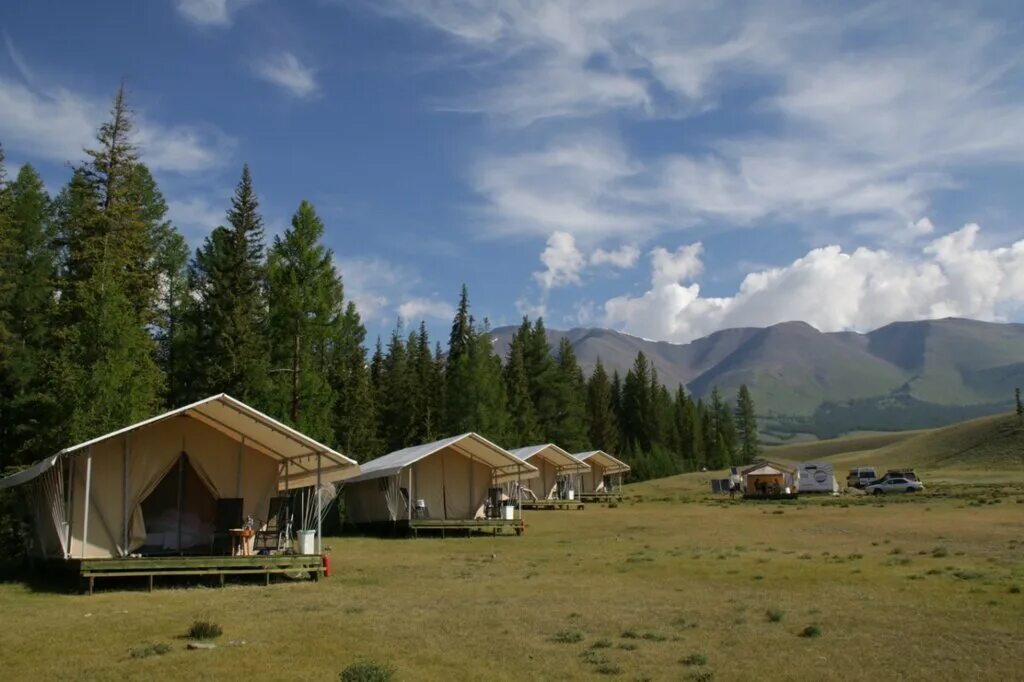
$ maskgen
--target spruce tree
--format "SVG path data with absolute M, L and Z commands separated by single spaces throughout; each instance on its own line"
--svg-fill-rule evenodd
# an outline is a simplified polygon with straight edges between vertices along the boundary
M 191 382 L 194 358 L 193 354 L 196 330 L 189 324 L 193 317 L 194 301 L 190 294 L 188 271 L 189 249 L 183 236 L 168 224 L 159 234 L 157 239 L 155 265 L 158 276 L 158 297 L 155 314 L 154 333 L 157 344 L 157 361 L 166 379 L 166 403 L 171 406 L 184 405 L 189 396 L 188 387 Z
M 740 463 L 750 463 L 759 455 L 760 449 L 755 409 L 753 400 L 747 386 L 743 383 L 738 392 L 736 410 L 736 424 L 740 442 L 739 453 L 741 459 Z
M 198 301 L 197 310 L 198 348 L 196 397 L 224 392 L 258 407 L 264 407 L 269 391 L 269 352 L 265 335 L 266 307 L 263 284 L 265 271 L 262 223 L 248 165 L 245 165 L 226 216 L 230 227 L 215 228 L 197 252 L 192 265 L 192 281 Z
M 400 320 L 391 336 L 380 370 L 380 412 L 381 436 L 385 449 L 390 452 L 404 448 L 412 444 L 414 435 L 414 384 L 405 342 L 402 335 L 402 325 Z
M 345 454 L 361 462 L 371 459 L 384 453 L 377 436 L 377 409 L 364 346 L 366 331 L 354 303 L 349 300 L 342 317 L 338 335 L 332 345 L 331 383 L 337 396 L 334 407 L 334 426 L 335 440 Z
M 332 416 L 335 398 L 329 375 L 329 354 L 339 334 L 344 307 L 342 283 L 333 265 L 333 253 L 321 243 L 324 227 L 311 204 L 303 200 L 292 219 L 291 228 L 275 239 L 267 257 L 267 279 L 269 310 L 269 332 L 273 385 L 270 403 L 273 413 L 313 437 L 325 442 L 333 441 Z
M 508 400 L 510 423 L 509 442 L 516 448 L 539 442 L 542 438 L 539 429 L 532 400 L 530 395 L 524 357 L 525 340 L 518 333 L 513 335 L 504 367 L 504 378 Z
M 627 372 L 622 391 L 622 411 L 621 422 L 625 442 L 631 442 L 638 451 L 648 452 L 651 447 L 652 405 L 650 367 L 642 350 L 637 356 L 631 369 Z
M 413 406 L 411 430 L 410 438 L 412 442 L 428 442 L 436 440 L 440 437 L 442 425 L 441 385 L 442 375 L 431 350 L 429 335 L 425 322 L 421 321 L 419 329 L 410 334 L 407 350 L 412 386 L 411 386 Z
M 50 427 L 56 416 L 56 403 L 47 381 L 47 366 L 50 361 L 54 342 L 56 259 L 52 236 L 51 205 L 41 179 L 30 165 L 21 168 L 15 181 L 8 186 L 0 183 L 0 331 L 0 450 L 0 463 L 29 462 L 53 451 L 55 445 Z M 4 172 L 0 158 L 0 178 Z
M 618 429 L 617 420 L 614 410 L 612 387 L 605 369 L 599 357 L 593 372 L 587 383 L 587 417 L 588 431 L 591 447 L 608 452 L 615 452 L 618 448 Z
M 550 440 L 571 452 L 577 452 L 586 449 L 589 443 L 586 421 L 586 391 L 584 379 L 571 344 L 566 337 L 562 337 L 559 344 L 555 373 L 556 411 L 551 422 L 552 431 Z

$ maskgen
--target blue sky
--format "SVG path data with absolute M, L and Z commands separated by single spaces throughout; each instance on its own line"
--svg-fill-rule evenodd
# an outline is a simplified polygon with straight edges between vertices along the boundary
M 824 12 L 820 3 L 714 3 L 671 0 L 536 2 L 393 0 L 163 0 L 87 3 L 13 0 L 0 17 L 0 137 L 12 166 L 33 163 L 54 191 L 66 180 L 123 78 L 138 114 L 138 140 L 170 204 L 173 220 L 194 245 L 221 221 L 243 161 L 251 165 L 270 233 L 281 232 L 302 198 L 317 205 L 349 294 L 359 303 L 371 335 L 388 332 L 399 315 L 444 335 L 461 282 L 468 283 L 475 313 L 499 326 L 542 312 L 551 327 L 606 326 L 649 338 L 683 342 L 721 328 L 803 319 L 823 330 L 867 330 L 895 320 L 955 315 L 997 320 L 1024 320 L 1024 12 L 1017 3 L 850 3 Z

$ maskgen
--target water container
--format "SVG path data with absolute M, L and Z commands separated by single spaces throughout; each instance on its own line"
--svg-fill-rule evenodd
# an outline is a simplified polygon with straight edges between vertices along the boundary
M 575 492 L 572 488 L 567 491 L 567 499 L 571 501 L 574 500 Z
M 297 530 L 298 548 L 298 553 L 304 555 L 311 555 L 315 553 L 315 530 Z
M 503 507 L 504 511 L 504 520 L 514 520 L 515 507 L 511 505 L 507 505 Z

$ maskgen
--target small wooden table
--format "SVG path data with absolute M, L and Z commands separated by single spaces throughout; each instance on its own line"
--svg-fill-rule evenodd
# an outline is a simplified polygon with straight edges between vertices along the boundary
M 254 529 L 242 528 L 234 528 L 227 530 L 231 539 L 231 554 L 234 556 L 251 556 L 254 554 L 253 549 L 253 540 L 255 533 Z

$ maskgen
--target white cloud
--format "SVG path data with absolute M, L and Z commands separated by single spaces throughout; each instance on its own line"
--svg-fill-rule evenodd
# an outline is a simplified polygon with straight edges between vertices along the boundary
M 186 234 L 190 241 L 197 242 L 207 235 L 215 227 L 225 223 L 225 215 L 229 200 L 230 192 L 223 192 L 223 199 L 217 202 L 198 196 L 190 196 L 186 198 L 168 199 L 168 217 L 174 224 Z
M 556 287 L 571 284 L 580 284 L 580 273 L 586 264 L 586 260 L 581 252 L 577 249 L 574 238 L 570 233 L 558 231 L 549 236 L 545 250 L 541 254 L 540 259 L 547 269 L 543 271 L 534 273 L 534 277 L 546 291 Z
M 640 254 L 640 250 L 634 245 L 627 245 L 622 246 L 617 249 L 609 251 L 601 248 L 594 250 L 589 257 L 589 263 L 596 266 L 607 265 L 624 269 L 633 267 L 638 261 Z
M 22 77 L 26 82 L 30 83 L 34 80 L 32 72 L 27 62 L 17 49 L 9 35 L 3 31 L 4 44 L 9 58 Z
M 82 159 L 84 147 L 93 145 L 96 131 L 109 114 L 109 102 L 64 88 L 41 90 L 31 89 L 25 85 L 0 78 L 0 137 L 10 148 L 60 162 Z M 235 142 L 224 133 L 210 126 L 166 125 L 155 121 L 140 112 L 136 117 L 136 140 L 140 146 L 144 162 L 154 171 L 195 172 L 222 165 L 229 157 Z
M 301 62 L 296 55 L 286 50 L 272 57 L 264 59 L 256 64 L 255 71 L 258 76 L 270 83 L 282 88 L 292 95 L 298 98 L 306 98 L 316 94 L 319 88 L 313 69 Z
M 251 4 L 254 0 L 176 0 L 176 7 L 179 13 L 187 20 L 197 25 L 223 27 L 228 26 L 232 23 L 234 14 L 247 4 Z
M 456 310 L 450 303 L 434 298 L 412 298 L 402 303 L 398 308 L 398 313 L 403 320 L 415 322 L 423 319 L 430 318 L 442 320 L 453 319 Z
M 675 253 L 656 248 L 652 253 L 651 288 L 640 297 L 620 296 L 606 301 L 604 323 L 645 338 L 685 342 L 723 328 L 768 325 L 791 320 L 803 320 L 823 331 L 873 329 L 893 321 L 958 316 L 989 320 L 1005 319 L 1007 313 L 1024 307 L 1024 240 L 1002 248 L 984 248 L 978 244 L 980 227 L 972 223 L 955 232 L 936 239 L 916 254 L 902 255 L 879 249 L 861 248 L 845 253 L 838 245 L 815 249 L 790 264 L 747 274 L 734 295 L 721 298 L 702 298 L 700 285 L 692 280 L 701 273 L 700 243 L 679 248 Z

